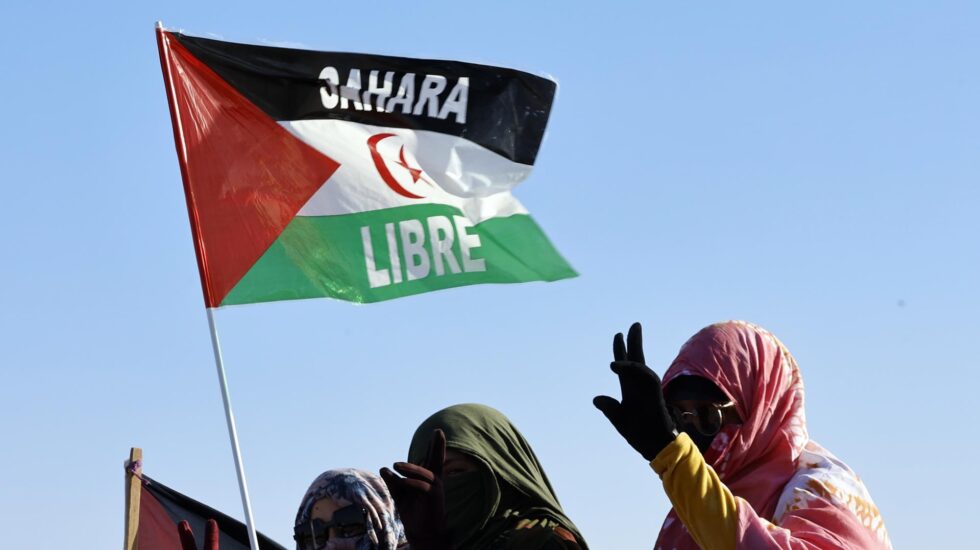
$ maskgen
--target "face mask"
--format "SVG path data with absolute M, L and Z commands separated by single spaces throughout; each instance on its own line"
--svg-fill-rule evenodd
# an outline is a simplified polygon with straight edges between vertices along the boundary
M 702 455 L 706 454 L 708 450 L 715 438 L 715 435 L 704 435 L 697 430 L 686 426 L 683 430 L 691 439 L 702 454 Z
M 444 479 L 445 499 L 447 524 L 454 542 L 458 544 L 466 540 L 485 525 L 487 521 L 494 513 L 499 499 L 499 491 L 492 475 L 488 472 L 478 471 L 458 474 Z

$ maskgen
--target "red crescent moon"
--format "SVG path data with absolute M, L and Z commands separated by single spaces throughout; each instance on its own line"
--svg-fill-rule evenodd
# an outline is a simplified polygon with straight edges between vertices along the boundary
M 395 136 L 395 134 L 389 133 L 379 133 L 369 138 L 367 142 L 370 150 L 372 159 L 379 174 L 387 185 L 398 194 L 405 197 L 413 199 L 422 199 L 423 197 L 412 193 L 401 186 L 391 173 L 377 149 L 377 144 L 389 137 Z

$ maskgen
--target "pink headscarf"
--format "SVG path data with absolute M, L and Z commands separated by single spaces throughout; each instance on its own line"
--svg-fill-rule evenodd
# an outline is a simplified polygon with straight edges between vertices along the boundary
M 867 492 L 855 474 L 835 457 L 808 439 L 805 420 L 803 383 L 796 362 L 782 343 L 763 328 L 741 321 L 729 321 L 704 328 L 685 343 L 663 378 L 665 389 L 677 376 L 694 375 L 713 381 L 734 403 L 743 424 L 726 426 L 715 438 L 704 457 L 738 500 L 739 524 L 737 546 L 743 548 L 855 548 L 891 549 L 883 523 Z M 695 550 L 699 548 L 672 510 L 664 524 L 655 548 L 669 550 Z

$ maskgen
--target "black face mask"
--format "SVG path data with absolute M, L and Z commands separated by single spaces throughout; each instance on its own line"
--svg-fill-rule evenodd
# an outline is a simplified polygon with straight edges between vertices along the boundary
M 692 427 L 688 426 L 683 428 L 682 431 L 688 435 L 697 447 L 703 456 L 705 454 L 711 445 L 717 434 L 708 436 L 701 433 Z
M 683 375 L 676 378 L 669 383 L 666 392 L 666 397 L 668 404 L 680 400 L 689 400 L 725 403 L 729 399 L 720 389 L 707 379 L 691 375 Z M 702 454 L 706 453 L 717 435 L 717 431 L 723 427 L 723 419 L 718 416 L 717 423 L 708 421 L 708 412 L 714 412 L 706 409 L 702 411 L 699 407 L 698 414 L 706 419 L 699 421 L 706 424 L 702 428 L 716 432 L 711 435 L 706 435 L 693 424 L 681 422 L 676 418 L 677 428 L 689 436 Z

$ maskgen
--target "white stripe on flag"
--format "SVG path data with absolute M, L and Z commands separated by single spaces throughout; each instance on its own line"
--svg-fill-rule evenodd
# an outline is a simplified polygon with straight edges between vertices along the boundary
M 436 132 L 383 127 L 338 120 L 303 120 L 280 123 L 295 136 L 339 163 L 340 167 L 300 210 L 299 216 L 319 216 L 338 215 L 427 203 L 446 204 L 460 208 L 474 224 L 487 219 L 528 212 L 511 194 L 510 190 L 528 176 L 532 166 L 517 163 L 465 139 Z M 387 183 L 379 171 L 378 161 L 388 170 L 392 183 Z M 397 193 L 395 186 L 407 193 L 422 198 L 411 198 Z M 373 138 L 376 154 L 374 158 L 369 143 Z

